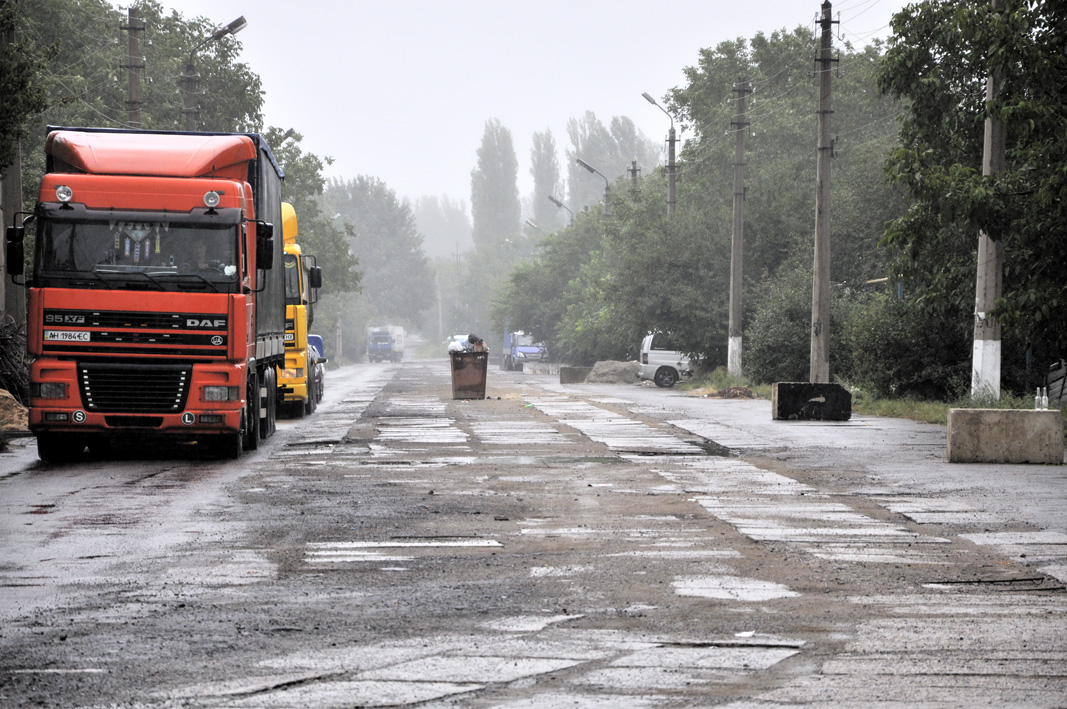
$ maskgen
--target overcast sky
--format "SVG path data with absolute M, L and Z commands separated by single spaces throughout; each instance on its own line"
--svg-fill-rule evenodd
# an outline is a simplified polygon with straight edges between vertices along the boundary
M 590 109 L 605 125 L 616 115 L 629 116 L 646 136 L 658 142 L 665 139 L 670 119 L 640 96 L 646 91 L 659 100 L 670 89 L 684 84 L 683 68 L 697 64 L 699 50 L 727 40 L 814 24 L 822 2 L 814 0 L 533 0 L 162 0 L 187 17 L 205 16 L 221 27 L 243 14 L 249 25 L 237 36 L 243 46 L 241 58 L 263 79 L 266 124 L 302 132 L 304 150 L 335 159 L 326 176 L 352 178 L 362 174 L 380 178 L 402 198 L 441 194 L 470 203 L 470 176 L 487 119 L 496 118 L 511 131 L 519 164 L 519 189 L 524 198 L 532 188 L 529 154 L 533 132 L 552 129 L 565 175 L 566 122 Z M 906 4 L 905 0 L 840 0 L 832 5 L 838 36 L 859 47 L 888 34 L 891 15 Z

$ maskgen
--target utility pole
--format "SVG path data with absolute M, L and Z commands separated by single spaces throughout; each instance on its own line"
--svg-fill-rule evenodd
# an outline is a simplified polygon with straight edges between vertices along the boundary
M 979 399 L 990 398 L 996 400 L 1000 398 L 1001 353 L 1001 327 L 998 321 L 990 314 L 1002 292 L 1002 272 L 1003 246 L 998 233 L 995 239 L 983 231 L 979 235 L 972 363 L 972 398 Z M 1005 133 L 1002 121 L 992 114 L 990 105 L 999 95 L 1003 82 L 1003 72 L 998 68 L 992 68 L 987 75 L 986 104 L 990 114 L 984 119 L 983 176 L 995 175 L 1003 170 L 1005 162 Z M 990 0 L 994 12 L 1002 8 L 1002 0 Z
M 822 4 L 821 31 L 821 44 L 817 60 L 820 91 L 818 114 L 816 219 L 813 279 L 812 321 L 809 382 L 814 383 L 829 383 L 830 267 L 830 180 L 832 151 L 831 130 L 831 65 L 835 61 L 832 57 L 832 27 L 831 2 L 827 0 Z
M 737 118 L 731 124 L 735 131 L 734 185 L 733 206 L 733 219 L 731 255 L 728 354 L 728 371 L 731 376 L 742 377 L 742 341 L 743 329 L 742 325 L 743 231 L 743 206 L 745 197 L 744 184 L 744 137 L 749 123 L 746 118 L 745 95 L 750 92 L 746 79 L 742 77 L 734 91 L 738 94 L 737 103 Z
M 636 189 L 638 185 L 638 173 L 640 172 L 640 168 L 637 166 L 637 162 L 635 159 L 632 163 L 632 167 L 627 170 L 631 176 L 632 187 Z
M 145 67 L 144 59 L 140 53 L 139 42 L 139 34 L 145 32 L 145 23 L 138 9 L 131 6 L 128 11 L 128 23 L 119 28 L 128 31 L 128 56 L 127 63 L 119 66 L 128 70 L 128 98 L 127 102 L 128 116 L 127 122 L 131 128 L 138 129 L 142 127 L 141 112 L 141 73 Z
M 676 206 L 676 160 L 675 158 L 676 134 L 672 119 L 669 131 L 668 144 L 668 213 L 669 217 L 674 217 Z

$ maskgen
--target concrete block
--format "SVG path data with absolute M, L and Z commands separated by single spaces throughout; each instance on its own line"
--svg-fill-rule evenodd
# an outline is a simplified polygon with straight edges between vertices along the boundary
M 581 367 L 559 366 L 560 384 L 583 383 L 592 370 L 592 367 Z
M 956 409 L 951 409 L 948 414 L 947 433 L 948 462 L 961 463 L 1031 463 L 1061 465 L 1064 461 L 1064 430 L 1062 414 L 1057 410 Z
M 772 385 L 772 420 L 819 420 L 846 421 L 850 419 L 852 398 L 850 392 L 839 384 L 779 382 Z

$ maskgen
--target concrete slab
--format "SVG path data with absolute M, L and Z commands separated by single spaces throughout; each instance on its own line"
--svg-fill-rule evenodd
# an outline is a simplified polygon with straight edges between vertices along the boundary
M 1060 465 L 1064 463 L 1064 430 L 1062 414 L 1057 410 L 956 409 L 951 409 L 948 414 L 947 436 L 948 460 L 953 463 L 1030 463 Z

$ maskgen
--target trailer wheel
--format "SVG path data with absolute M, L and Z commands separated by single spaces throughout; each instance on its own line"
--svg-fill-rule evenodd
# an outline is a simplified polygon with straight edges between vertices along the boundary
M 243 441 L 245 450 L 257 450 L 259 441 L 259 420 L 260 398 L 258 382 L 254 371 L 248 374 L 246 397 L 247 399 L 244 414 L 244 430 Z

